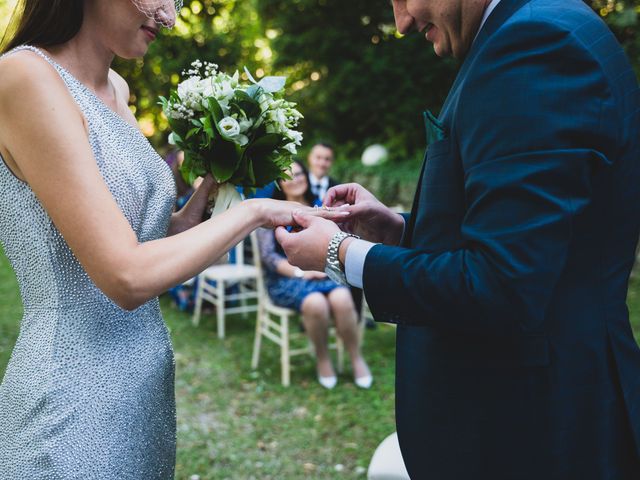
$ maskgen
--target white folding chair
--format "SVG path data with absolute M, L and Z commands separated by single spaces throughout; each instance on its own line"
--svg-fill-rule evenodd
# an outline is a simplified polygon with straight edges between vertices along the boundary
M 275 343 L 280 347 L 281 377 L 282 386 L 290 386 L 291 361 L 292 357 L 303 354 L 315 355 L 312 343 L 307 338 L 307 345 L 302 348 L 292 349 L 291 344 L 305 334 L 298 332 L 291 332 L 291 320 L 299 318 L 299 313 L 294 310 L 277 306 L 272 303 L 264 283 L 263 270 L 256 232 L 251 234 L 252 252 L 254 263 L 258 270 L 257 282 L 258 300 L 258 309 L 256 319 L 256 329 L 252 359 L 252 368 L 256 369 L 259 364 L 262 341 L 263 337 Z M 335 328 L 330 328 L 330 348 L 337 350 L 338 372 L 342 373 L 344 361 L 344 346 L 342 340 L 336 335 Z
M 203 301 L 208 301 L 216 307 L 217 325 L 217 334 L 220 339 L 225 338 L 225 318 L 227 314 L 242 313 L 245 318 L 248 313 L 257 311 L 259 306 L 255 303 L 248 303 L 249 300 L 258 300 L 256 285 L 258 277 L 258 269 L 252 265 L 244 264 L 244 242 L 240 242 L 234 249 L 235 253 L 235 263 L 230 263 L 211 266 L 199 274 L 195 296 L 195 304 L 192 322 L 197 327 L 201 317 Z M 226 291 L 235 286 L 239 291 L 230 294 Z M 227 303 L 239 301 L 241 305 L 230 307 Z M 208 282 L 212 281 L 213 285 Z

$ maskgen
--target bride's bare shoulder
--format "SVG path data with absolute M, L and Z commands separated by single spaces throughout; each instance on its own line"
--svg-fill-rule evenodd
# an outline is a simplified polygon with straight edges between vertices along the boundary
M 50 81 L 54 79 L 61 81 L 60 76 L 52 65 L 39 55 L 32 51 L 28 50 L 22 50 L 10 54 L 0 58 L 0 77 L 4 80 L 0 83 L 5 83 L 10 80 L 25 82 L 29 84 Z
M 27 50 L 23 50 L 6 56 L 0 59 L 0 107 L 8 101 L 17 99 L 27 103 L 49 99 L 55 100 L 69 95 L 63 80 L 53 66 L 34 52 Z

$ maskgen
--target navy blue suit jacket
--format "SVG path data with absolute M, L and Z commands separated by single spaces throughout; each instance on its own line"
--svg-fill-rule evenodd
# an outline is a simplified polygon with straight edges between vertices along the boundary
M 469 51 L 440 116 L 445 138 L 429 145 L 412 213 L 408 219 L 404 247 L 375 246 L 365 258 L 364 293 L 376 320 L 397 323 L 397 427 L 405 462 L 413 479 L 499 480 L 640 479 L 640 351 L 633 338 L 625 301 L 640 225 L 640 94 L 635 76 L 619 44 L 603 22 L 580 0 L 501 0 Z

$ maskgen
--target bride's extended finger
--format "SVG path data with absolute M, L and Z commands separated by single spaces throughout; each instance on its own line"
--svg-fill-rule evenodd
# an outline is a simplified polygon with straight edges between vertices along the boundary
M 311 215 L 319 217 L 336 222 L 344 222 L 346 218 L 350 216 L 350 212 L 346 210 L 342 209 L 323 208 L 319 208 L 305 213 L 309 213 Z

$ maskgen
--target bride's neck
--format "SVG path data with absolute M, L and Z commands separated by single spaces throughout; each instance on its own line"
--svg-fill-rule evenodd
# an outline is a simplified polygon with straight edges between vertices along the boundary
M 80 31 L 70 40 L 64 44 L 45 48 L 52 58 L 67 70 L 82 83 L 98 94 L 110 91 L 108 78 L 110 66 L 114 58 L 114 54 L 94 35 L 88 29 L 84 24 Z

